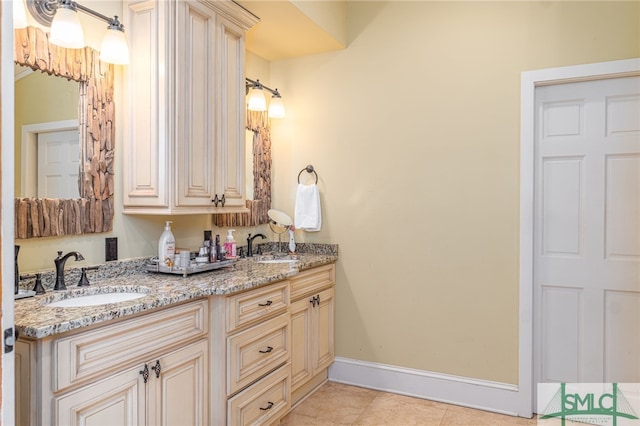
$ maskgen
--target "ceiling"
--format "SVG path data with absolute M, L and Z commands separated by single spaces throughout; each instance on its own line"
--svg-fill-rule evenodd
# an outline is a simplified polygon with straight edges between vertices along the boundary
M 260 18 L 259 22 L 247 32 L 246 43 L 247 50 L 267 60 L 272 61 L 342 49 L 345 47 L 290 1 L 284 1 L 236 0 L 236 2 Z

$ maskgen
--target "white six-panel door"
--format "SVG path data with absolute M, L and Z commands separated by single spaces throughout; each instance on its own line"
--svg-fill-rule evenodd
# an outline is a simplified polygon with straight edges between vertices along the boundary
M 42 198 L 79 198 L 78 179 L 80 156 L 79 145 L 80 147 L 78 129 L 61 131 L 38 133 L 38 168 L 38 176 L 37 197 Z
M 534 255 L 534 376 L 537 382 L 640 382 L 640 76 L 562 84 L 536 88 Z

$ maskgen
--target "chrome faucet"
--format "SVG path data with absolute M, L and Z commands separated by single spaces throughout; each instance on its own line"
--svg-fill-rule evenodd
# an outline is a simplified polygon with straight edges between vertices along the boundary
M 68 258 L 73 256 L 75 259 L 75 261 L 80 261 L 85 260 L 83 256 L 78 252 L 74 251 L 70 252 L 63 256 L 62 251 L 58 251 L 58 257 L 54 261 L 56 269 L 56 277 L 55 284 L 53 290 L 66 290 L 66 287 L 64 277 L 64 269 L 66 262 Z
M 247 239 L 247 257 L 251 257 L 253 256 L 253 252 L 252 248 L 253 240 L 257 237 L 262 237 L 260 238 L 265 239 L 267 238 L 264 234 L 258 233 L 253 236 L 249 235 Z

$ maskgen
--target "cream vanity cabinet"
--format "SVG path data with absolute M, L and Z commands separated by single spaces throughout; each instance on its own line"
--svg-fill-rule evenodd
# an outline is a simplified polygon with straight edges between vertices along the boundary
M 225 342 L 211 346 L 211 379 L 214 384 L 210 404 L 212 417 L 210 425 L 247 425 L 270 424 L 276 422 L 289 411 L 291 390 L 290 367 L 291 348 L 289 282 L 285 280 L 229 296 L 211 298 L 211 342 Z
M 209 380 L 208 301 L 199 300 L 104 326 L 100 326 L 38 340 L 19 340 L 16 346 L 16 425 L 79 425 L 112 424 L 124 425 L 207 424 L 208 418 Z
M 292 387 L 292 403 L 294 404 L 327 379 L 328 368 L 334 360 L 335 355 L 334 344 L 334 321 L 335 301 L 334 296 L 335 266 L 331 264 L 303 271 L 291 279 L 291 301 L 292 354 L 291 363 Z
M 127 0 L 124 4 L 124 23 L 130 45 L 130 64 L 125 68 L 124 91 L 125 103 L 123 193 L 124 212 L 146 214 L 190 214 L 241 211 L 245 206 L 244 173 L 245 95 L 244 63 L 245 31 L 257 22 L 257 18 L 233 2 L 225 0 L 157 0 L 137 1 Z M 224 198 L 224 205 L 213 203 Z

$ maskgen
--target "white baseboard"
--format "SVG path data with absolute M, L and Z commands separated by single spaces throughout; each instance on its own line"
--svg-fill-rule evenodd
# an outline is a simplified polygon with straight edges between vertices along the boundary
M 336 382 L 420 398 L 515 416 L 518 415 L 519 390 L 517 385 L 489 381 L 406 368 L 339 357 L 336 357 L 335 361 L 329 370 L 329 380 Z M 525 417 L 530 414 L 522 413 Z

